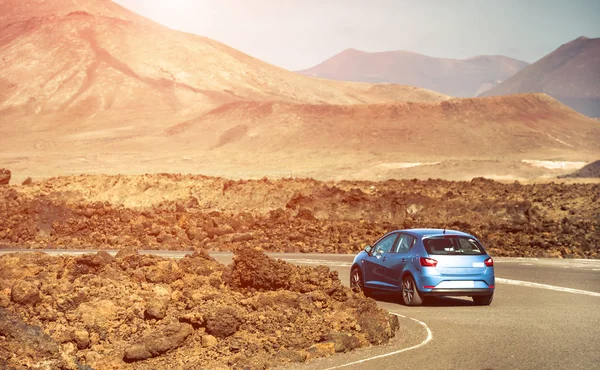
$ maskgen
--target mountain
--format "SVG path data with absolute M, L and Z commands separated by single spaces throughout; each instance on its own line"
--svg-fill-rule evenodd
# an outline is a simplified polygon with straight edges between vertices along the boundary
M 119 111 L 129 116 L 145 110 L 153 116 L 160 112 L 168 117 L 174 112 L 185 114 L 189 111 L 196 113 L 208 110 L 227 102 L 242 99 L 344 104 L 349 103 L 370 103 L 394 100 L 422 100 L 426 101 L 447 99 L 441 94 L 399 85 L 383 91 L 366 84 L 318 81 L 297 75 L 258 60 L 207 38 L 170 30 L 135 14 L 108 0 L 75 1 L 71 0 L 5 0 L 0 3 L 0 23 L 3 28 L 0 37 L 0 108 L 2 112 L 45 115 L 58 113 L 63 121 L 72 117 L 82 119 Z
M 560 155 L 567 151 L 600 152 L 600 141 L 591 140 L 600 137 L 600 125 L 572 110 L 545 94 L 529 94 L 502 97 L 458 99 L 429 103 L 410 102 L 354 105 L 322 105 L 273 102 L 237 102 L 228 104 L 195 119 L 169 128 L 166 133 L 175 137 L 182 147 L 231 148 L 246 151 L 257 149 L 267 152 L 279 152 L 291 148 L 302 152 L 319 149 L 339 152 L 350 146 L 356 151 L 368 151 L 385 155 L 400 153 L 407 157 L 440 160 L 446 158 L 507 157 L 518 159 L 524 153 L 534 157 Z
M 580 169 L 572 173 L 565 175 L 559 177 L 563 178 L 600 178 L 600 160 L 598 160 L 593 162 L 586 165 Z
M 334 80 L 355 81 L 374 83 L 390 83 L 416 86 L 441 92 L 445 94 L 457 97 L 473 97 L 491 88 L 526 67 L 528 63 L 503 56 L 478 56 L 462 60 L 454 59 L 435 58 L 406 51 L 396 51 L 369 53 L 353 49 L 348 49 L 313 67 L 299 72 L 300 74 Z
M 600 38 L 589 39 L 583 36 L 561 46 L 557 49 L 519 72 L 499 85 L 485 92 L 482 96 L 493 96 L 526 93 L 542 92 L 552 96 L 563 103 L 584 114 L 591 117 L 600 117 Z
M 526 171 L 520 159 L 542 160 L 550 157 L 559 160 L 587 161 L 598 158 L 600 138 L 598 122 L 583 116 L 543 94 L 480 99 L 458 99 L 430 90 L 404 85 L 333 81 L 308 77 L 270 65 L 213 40 L 168 29 L 107 0 L 0 0 L 0 161 L 0 168 L 10 168 L 16 181 L 25 177 L 44 177 L 77 173 L 103 173 L 190 172 L 239 178 L 273 176 L 305 176 L 323 179 L 376 176 L 402 176 L 396 169 L 431 161 L 460 161 L 460 167 L 426 175 L 444 178 L 456 173 L 471 177 L 470 160 L 492 161 L 476 165 L 488 172 L 496 166 Z

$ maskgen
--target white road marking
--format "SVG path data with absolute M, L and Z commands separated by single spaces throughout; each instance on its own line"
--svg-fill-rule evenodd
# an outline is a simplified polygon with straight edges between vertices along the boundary
M 536 288 L 544 289 L 562 292 L 592 296 L 596 297 L 600 297 L 600 293 L 577 289 L 556 286 L 545 284 L 536 283 L 524 281 L 516 280 L 495 277 L 496 284 L 497 283 L 513 285 Z
M 298 259 L 286 258 L 282 258 L 284 261 L 289 262 L 295 264 L 318 265 L 334 266 L 343 267 L 350 267 L 353 263 L 349 263 L 337 261 L 315 260 L 307 259 Z
M 349 366 L 363 363 L 369 361 L 373 360 L 387 357 L 409 351 L 423 346 L 430 342 L 434 338 L 431 329 L 423 322 L 419 320 L 396 313 L 390 312 L 392 314 L 404 318 L 408 318 L 418 323 L 424 327 L 427 332 L 427 336 L 425 340 L 418 344 L 410 347 L 380 355 L 375 356 L 352 362 L 328 368 L 325 370 L 337 369 Z

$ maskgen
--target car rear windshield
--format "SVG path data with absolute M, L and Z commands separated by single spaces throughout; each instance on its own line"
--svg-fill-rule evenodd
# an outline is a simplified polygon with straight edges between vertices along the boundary
M 472 238 L 459 236 L 446 236 L 444 237 L 437 237 L 427 238 L 423 240 L 425 248 L 430 255 L 481 255 L 486 253 L 478 241 Z

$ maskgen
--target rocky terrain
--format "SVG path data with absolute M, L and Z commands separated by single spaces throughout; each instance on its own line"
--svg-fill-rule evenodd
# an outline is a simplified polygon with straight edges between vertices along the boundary
M 203 252 L 196 252 L 177 261 L 139 254 L 133 249 L 123 249 L 114 257 L 105 252 L 74 257 L 51 257 L 41 253 L 4 255 L 0 257 L 0 369 L 167 369 L 232 368 L 259 369 L 308 360 L 365 346 L 385 343 L 397 333 L 398 319 L 377 307 L 374 300 L 354 293 L 342 286 L 336 274 L 325 267 L 298 267 L 279 260 L 273 260 L 250 247 L 238 250 L 231 268 L 221 265 Z
M 248 245 L 265 251 L 290 252 L 355 253 L 389 230 L 414 227 L 449 227 L 469 232 L 479 237 L 493 256 L 559 257 L 600 258 L 600 184 L 552 182 L 524 185 L 517 183 L 502 183 L 481 178 L 460 182 L 437 180 L 391 180 L 380 182 L 354 181 L 324 182 L 310 179 L 250 180 L 231 180 L 215 177 L 172 174 L 137 176 L 88 175 L 52 178 L 44 181 L 26 180 L 25 185 L 0 186 L 0 246 L 11 248 L 123 249 L 129 247 L 144 249 L 215 251 L 231 250 Z

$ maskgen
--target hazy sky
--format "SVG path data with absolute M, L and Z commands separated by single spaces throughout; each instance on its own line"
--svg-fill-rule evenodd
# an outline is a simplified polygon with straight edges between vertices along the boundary
M 583 35 L 590 37 L 600 37 L 600 0 L 337 0 L 114 0 L 138 13 L 172 28 L 205 36 L 228 45 L 260 59 L 287 69 L 296 70 L 308 68 L 347 48 L 354 48 L 367 51 L 407 50 L 435 57 L 464 58 L 483 54 L 504 55 L 530 62 L 534 62 L 564 43 Z

